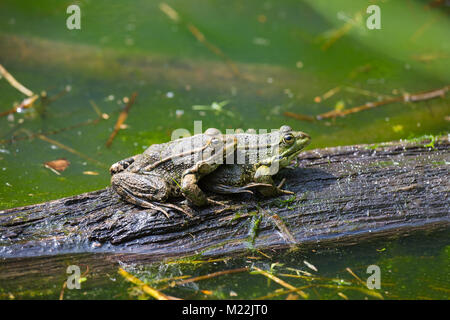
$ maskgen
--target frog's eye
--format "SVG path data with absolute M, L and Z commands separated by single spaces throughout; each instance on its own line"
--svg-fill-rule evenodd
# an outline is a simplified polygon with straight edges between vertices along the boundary
M 283 138 L 284 142 L 288 144 L 290 144 L 294 142 L 294 140 L 295 140 L 293 135 L 291 134 L 285 134 Z
M 217 145 L 219 143 L 219 139 L 217 138 L 212 138 L 210 142 L 214 145 Z

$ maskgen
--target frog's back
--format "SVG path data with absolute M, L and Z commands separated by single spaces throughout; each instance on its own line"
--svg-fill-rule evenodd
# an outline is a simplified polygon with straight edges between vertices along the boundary
M 176 179 L 180 178 L 183 172 L 190 168 L 202 158 L 202 156 L 208 152 L 213 152 L 213 148 L 208 148 L 208 142 L 211 137 L 201 134 L 183 138 L 160 144 L 154 144 L 144 151 L 133 164 L 134 168 L 129 168 L 134 171 L 142 171 L 145 167 L 144 171 L 151 172 L 158 175 L 169 176 L 173 177 Z

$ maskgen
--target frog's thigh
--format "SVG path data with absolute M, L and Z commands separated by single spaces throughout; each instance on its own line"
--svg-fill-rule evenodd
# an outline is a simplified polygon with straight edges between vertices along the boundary
M 160 177 L 156 175 L 145 175 L 127 172 L 121 172 L 112 176 L 111 180 L 111 184 L 115 191 L 128 201 L 140 205 L 135 198 L 142 200 L 165 201 L 169 196 L 169 188 L 166 182 Z

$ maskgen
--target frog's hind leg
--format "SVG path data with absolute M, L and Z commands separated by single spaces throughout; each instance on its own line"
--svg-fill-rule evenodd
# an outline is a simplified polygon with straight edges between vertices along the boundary
M 151 208 L 161 212 L 168 216 L 168 213 L 163 209 L 152 203 L 152 201 L 165 201 L 169 196 L 169 188 L 165 181 L 159 177 L 154 175 L 143 175 L 126 172 L 120 172 L 111 176 L 111 184 L 113 189 L 126 201 L 145 208 Z
M 175 205 L 167 203 L 160 203 L 167 199 L 170 193 L 169 187 L 165 181 L 156 175 L 143 175 L 126 172 L 121 172 L 112 176 L 111 180 L 111 184 L 114 190 L 126 201 L 145 208 L 150 208 L 161 212 L 168 217 L 170 216 L 164 208 L 168 208 L 176 210 L 192 217 L 192 214 L 181 208 Z

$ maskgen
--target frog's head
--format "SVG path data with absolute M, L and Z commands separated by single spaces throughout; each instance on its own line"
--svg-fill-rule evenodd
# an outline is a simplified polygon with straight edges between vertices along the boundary
M 303 132 L 299 131 L 294 131 L 288 126 L 282 126 L 278 132 L 279 136 L 279 145 L 278 155 L 276 159 L 279 163 L 280 168 L 288 166 L 293 159 L 301 152 L 301 150 L 309 144 L 311 139 L 309 135 Z

